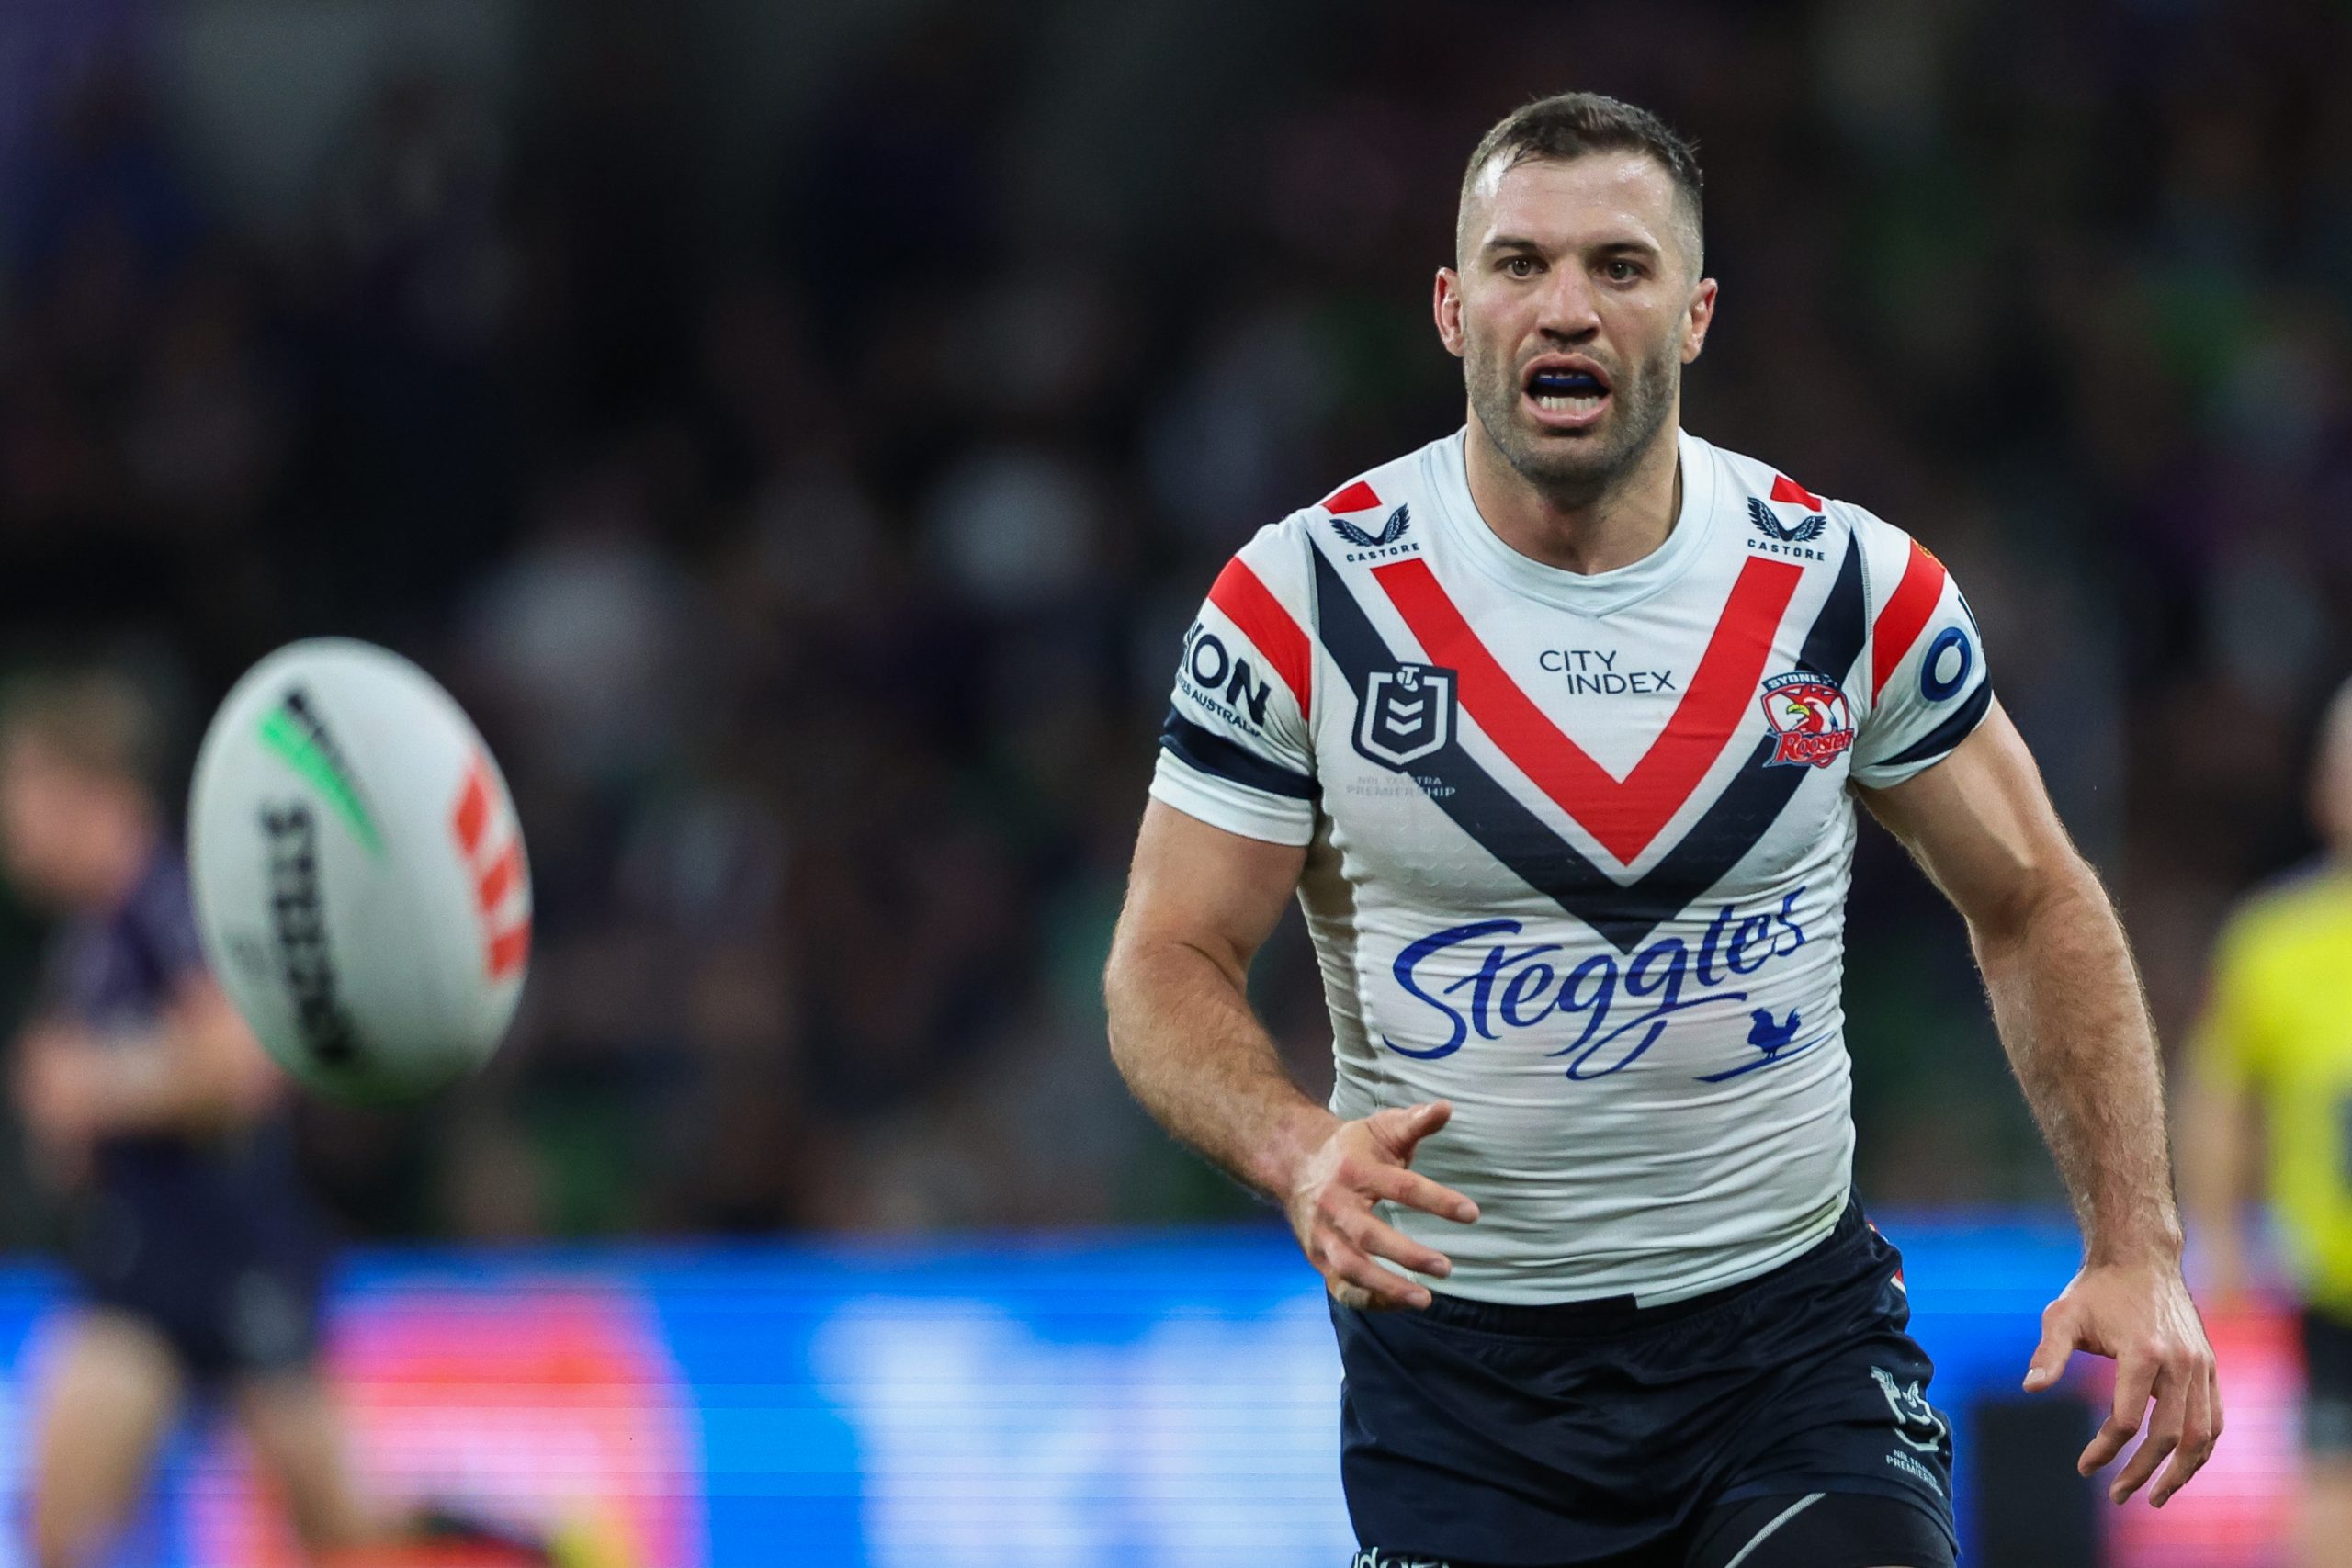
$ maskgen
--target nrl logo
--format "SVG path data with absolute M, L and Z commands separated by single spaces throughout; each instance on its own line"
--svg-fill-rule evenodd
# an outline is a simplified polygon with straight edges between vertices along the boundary
M 1783 523 L 1760 499 L 1751 496 L 1747 502 L 1751 527 L 1758 533 L 1783 543 L 1804 543 L 1818 538 L 1826 530 L 1827 520 L 1825 513 L 1816 513 L 1804 516 L 1793 524 Z
M 1354 739 L 1357 750 L 1366 758 L 1393 771 L 1402 772 L 1413 762 L 1442 750 L 1452 739 L 1455 671 L 1428 665 L 1401 664 L 1393 670 L 1369 675 Z
M 1904 1385 L 1883 1369 L 1874 1365 L 1869 1370 L 1897 1422 L 1896 1437 L 1906 1445 L 1921 1452 L 1933 1452 L 1940 1447 L 1948 1432 L 1943 1419 L 1926 1398 L 1917 1380 Z

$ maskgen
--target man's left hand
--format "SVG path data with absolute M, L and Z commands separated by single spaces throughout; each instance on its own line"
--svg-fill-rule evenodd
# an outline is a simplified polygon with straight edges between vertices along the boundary
M 2205 1464 L 2222 1429 L 2222 1410 L 2214 1355 L 2176 1260 L 2086 1265 L 2043 1314 L 2043 1335 L 2023 1384 L 2030 1393 L 2053 1386 L 2077 1348 L 2117 1361 L 2113 1411 L 2077 1461 L 2080 1472 L 2087 1476 L 2113 1461 L 2146 1420 L 2147 1435 L 2109 1489 L 2111 1500 L 2120 1505 L 2147 1483 L 2169 1455 L 2170 1462 L 2149 1494 L 2150 1504 L 2160 1507 Z

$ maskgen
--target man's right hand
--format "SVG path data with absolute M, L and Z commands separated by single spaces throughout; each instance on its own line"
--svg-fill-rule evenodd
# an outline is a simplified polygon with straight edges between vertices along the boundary
M 1451 1103 L 1440 1100 L 1412 1106 L 1383 1109 L 1365 1118 L 1340 1122 L 1302 1164 L 1285 1199 L 1287 1215 L 1305 1254 L 1323 1276 L 1330 1294 L 1343 1305 L 1357 1309 L 1423 1308 L 1432 1300 L 1428 1290 L 1374 1260 L 1384 1258 L 1421 1274 L 1443 1278 L 1453 1268 L 1446 1256 L 1409 1239 L 1376 1216 L 1374 1204 L 1388 1200 L 1459 1223 L 1474 1222 L 1479 1211 L 1470 1199 L 1408 1169 L 1416 1145 L 1449 1121 Z

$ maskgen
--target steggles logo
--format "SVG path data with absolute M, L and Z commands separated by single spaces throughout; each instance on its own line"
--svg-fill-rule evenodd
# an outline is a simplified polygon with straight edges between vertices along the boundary
M 286 688 L 278 706 L 266 715 L 259 729 L 260 739 L 313 786 L 370 854 L 382 854 L 382 840 L 365 797 L 307 689 L 298 683 Z

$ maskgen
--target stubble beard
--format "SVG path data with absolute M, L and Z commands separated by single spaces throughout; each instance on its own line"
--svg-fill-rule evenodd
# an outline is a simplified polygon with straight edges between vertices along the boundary
M 1529 428 L 1519 417 L 1523 386 L 1515 363 L 1490 364 L 1476 354 L 1464 357 L 1471 406 L 1493 446 L 1522 479 L 1556 506 L 1586 506 L 1611 493 L 1646 451 L 1668 417 L 1678 388 L 1679 363 L 1669 346 L 1612 385 L 1609 410 L 1598 430 L 1577 435 L 1554 434 Z

